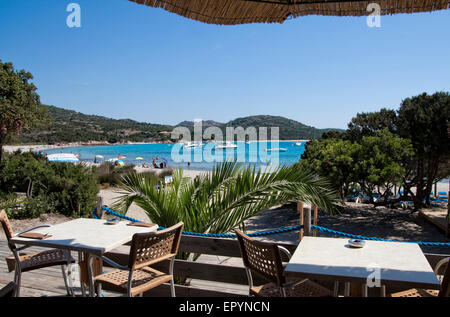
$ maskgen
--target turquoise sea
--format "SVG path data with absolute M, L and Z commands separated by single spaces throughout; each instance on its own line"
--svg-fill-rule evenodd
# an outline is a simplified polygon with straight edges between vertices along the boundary
M 234 142 L 238 147 L 234 149 L 216 150 L 214 148 L 215 143 L 211 143 L 205 142 L 203 146 L 191 149 L 183 148 L 181 144 L 168 143 L 148 144 L 113 145 L 103 146 L 86 146 L 51 149 L 42 152 L 49 154 L 60 153 L 71 153 L 79 155 L 80 161 L 93 162 L 96 155 L 101 155 L 107 160 L 115 158 L 119 156 L 125 156 L 123 160 L 125 164 L 130 164 L 141 165 L 145 163 L 151 166 L 153 158 L 158 158 L 160 163 L 163 160 L 167 160 L 167 167 L 171 167 L 175 168 L 179 167 L 188 168 L 188 161 L 191 163 L 189 169 L 196 170 L 211 170 L 216 162 L 228 160 L 236 160 L 245 164 L 257 165 L 257 167 L 264 166 L 290 165 L 299 161 L 301 155 L 305 149 L 305 144 L 303 141 L 300 146 L 293 142 L 252 142 L 249 144 L 242 142 Z M 136 160 L 137 157 L 142 157 L 144 160 Z M 275 150 L 282 149 L 282 151 Z

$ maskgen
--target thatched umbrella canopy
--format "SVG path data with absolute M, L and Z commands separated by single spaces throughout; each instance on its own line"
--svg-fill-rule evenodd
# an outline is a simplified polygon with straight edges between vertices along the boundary
M 381 9 L 380 15 L 403 13 L 430 12 L 438 10 L 448 9 L 450 6 L 450 0 L 336 0 L 217 0 L 129 0 L 137 3 L 166 10 L 188 18 L 211 24 L 228 25 L 251 23 L 282 23 L 288 19 L 308 15 L 356 16 L 362 16 L 372 14 L 366 9 L 370 3 L 376 3 L 380 5 Z

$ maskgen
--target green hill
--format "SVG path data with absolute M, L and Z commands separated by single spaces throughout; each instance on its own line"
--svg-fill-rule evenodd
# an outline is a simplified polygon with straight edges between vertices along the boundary
M 271 127 L 279 127 L 279 140 L 294 140 L 313 139 L 320 138 L 323 133 L 331 130 L 342 131 L 341 129 L 318 129 L 311 126 L 308 126 L 296 121 L 279 116 L 261 115 L 256 116 L 251 116 L 235 119 L 226 123 L 221 123 L 210 120 L 204 121 L 202 123 L 203 127 L 215 126 L 220 128 L 225 138 L 226 127 L 242 127 L 246 129 L 249 127 L 256 127 L 257 131 L 261 127 L 267 127 L 267 138 L 271 139 Z M 177 126 L 183 126 L 193 130 L 194 121 L 185 121 L 178 124 Z
M 270 132 L 272 127 L 279 127 L 279 140 L 291 140 L 314 139 L 320 138 L 323 133 L 332 130 L 340 130 L 338 129 L 319 129 L 305 125 L 297 121 L 278 116 L 260 115 L 253 116 L 238 118 L 227 123 L 226 126 L 234 126 L 232 127 L 240 126 L 244 128 L 253 127 L 267 127 L 268 138 L 271 139 Z
M 128 119 L 113 119 L 101 116 L 83 114 L 78 112 L 52 106 L 42 105 L 46 109 L 52 120 L 40 127 L 23 133 L 19 136 L 17 141 L 21 143 L 40 143 L 47 144 L 71 142 L 103 141 L 111 143 L 132 141 L 130 142 L 138 142 L 163 141 L 170 139 L 170 135 L 160 132 L 167 131 L 171 131 L 173 127 L 168 125 L 164 125 L 144 123 Z
M 40 127 L 21 133 L 12 143 L 46 144 L 93 141 L 114 143 L 121 142 L 143 142 L 170 141 L 170 133 L 174 126 L 139 122 L 128 119 L 115 119 L 94 115 L 89 115 L 53 106 L 42 105 L 47 111 L 51 119 L 48 123 L 42 124 Z M 270 138 L 270 127 L 279 127 L 279 140 L 293 140 L 318 138 L 326 131 L 340 129 L 317 129 L 280 116 L 258 115 L 241 118 L 238 118 L 227 123 L 222 123 L 211 120 L 203 121 L 203 128 L 214 126 L 221 128 L 225 138 L 225 130 L 227 126 L 248 128 L 249 127 L 268 127 L 268 138 Z M 175 126 L 186 126 L 193 131 L 194 121 L 184 121 Z

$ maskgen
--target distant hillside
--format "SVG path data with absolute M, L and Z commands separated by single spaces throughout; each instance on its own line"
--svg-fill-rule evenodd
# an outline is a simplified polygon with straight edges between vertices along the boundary
M 332 130 L 340 130 L 338 129 L 319 129 L 305 125 L 297 121 L 278 116 L 260 115 L 252 116 L 242 118 L 238 118 L 227 123 L 226 126 L 234 126 L 232 127 L 240 126 L 244 128 L 251 127 L 267 127 L 268 138 L 270 138 L 270 127 L 279 127 L 279 140 L 318 139 L 323 133 Z
M 47 144 L 73 142 L 102 141 L 111 143 L 132 141 L 130 142 L 138 142 L 163 141 L 170 139 L 170 134 L 164 134 L 164 131 L 171 131 L 173 127 L 168 125 L 164 125 L 143 123 L 127 119 L 113 119 L 101 116 L 83 114 L 78 112 L 52 106 L 42 105 L 46 109 L 52 120 L 43 126 L 21 134 L 17 141 L 21 143 L 43 143 Z
M 139 122 L 128 119 L 115 119 L 94 115 L 89 115 L 53 106 L 42 105 L 47 111 L 52 121 L 30 131 L 22 132 L 12 143 L 19 143 L 50 144 L 59 143 L 82 142 L 92 141 L 113 143 L 138 142 L 170 141 L 170 133 L 174 126 Z M 217 126 L 222 130 L 225 138 L 225 128 L 229 126 L 246 128 L 251 127 L 279 127 L 279 140 L 294 140 L 320 138 L 325 131 L 340 129 L 317 129 L 280 116 L 258 115 L 235 119 L 224 124 L 209 119 L 202 122 L 203 128 Z M 194 121 L 184 121 L 175 126 L 185 126 L 193 131 Z M 270 139 L 270 129 L 268 129 L 268 138 Z
M 208 127 L 212 126 L 221 127 L 225 125 L 224 123 L 216 122 L 218 121 L 208 120 L 202 120 L 202 126 L 204 127 Z M 180 126 L 187 127 L 189 128 L 194 126 L 194 121 L 184 121 L 180 123 L 175 126 Z
M 279 140 L 286 140 L 316 139 L 321 137 L 322 134 L 330 130 L 343 131 L 340 129 L 334 129 L 330 128 L 326 129 L 319 129 L 305 125 L 299 122 L 279 116 L 261 115 L 252 116 L 235 119 L 226 123 L 221 123 L 210 120 L 202 121 L 203 127 L 215 126 L 220 128 L 225 138 L 225 127 L 244 127 L 242 128 L 254 127 L 258 128 L 263 127 L 267 127 L 267 138 L 271 139 L 271 127 L 279 127 Z M 194 122 L 190 121 L 185 121 L 178 124 L 177 126 L 182 126 L 187 127 L 192 130 Z

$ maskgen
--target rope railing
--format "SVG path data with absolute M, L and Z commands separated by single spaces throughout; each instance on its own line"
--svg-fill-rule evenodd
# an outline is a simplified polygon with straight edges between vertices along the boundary
M 311 225 L 311 228 L 315 230 L 323 232 L 330 233 L 334 235 L 343 236 L 355 239 L 366 240 L 377 241 L 392 242 L 413 243 L 425 246 L 433 246 L 446 247 L 450 247 L 450 243 L 438 242 L 419 242 L 411 241 L 395 240 L 391 240 L 374 237 L 369 237 L 358 235 L 351 234 L 333 230 L 327 228 L 314 225 Z
M 413 241 L 391 240 L 374 237 L 368 237 L 360 235 L 356 235 L 342 232 L 338 231 L 315 225 L 311 225 L 311 229 L 316 230 L 322 232 L 329 233 L 334 235 L 348 237 L 354 239 L 377 241 L 392 242 L 413 243 L 424 246 L 450 247 L 450 243 L 440 242 L 417 242 Z M 256 237 L 282 233 L 299 230 L 305 227 L 302 225 L 294 226 L 282 229 L 271 230 L 260 232 L 256 232 L 247 234 L 248 236 L 252 236 Z M 200 233 L 182 231 L 184 235 L 207 237 L 222 238 L 236 238 L 236 234 L 222 234 Z M 120 218 L 135 222 L 143 222 L 132 218 L 116 212 L 112 210 L 105 206 L 102 206 L 102 210 L 103 210 L 108 214 L 116 216 Z M 96 206 L 93 211 L 93 215 L 95 219 L 99 219 Z M 162 230 L 167 229 L 159 225 L 158 230 Z
M 265 236 L 275 234 L 288 232 L 298 230 L 304 226 L 294 226 L 282 229 L 271 230 L 260 232 L 250 233 L 246 235 L 257 237 L 258 236 Z M 185 235 L 221 238 L 236 238 L 236 234 L 222 234 L 200 233 L 184 231 L 182 233 Z M 123 215 L 112 210 L 105 206 L 102 206 L 102 209 L 106 211 L 106 213 L 131 221 L 136 222 L 142 222 L 142 221 Z M 93 215 L 95 219 L 99 219 L 96 213 L 97 209 L 95 206 L 94 210 Z M 160 226 L 159 225 L 158 230 L 163 230 L 167 228 Z

